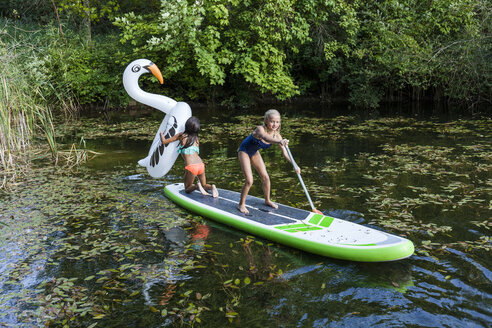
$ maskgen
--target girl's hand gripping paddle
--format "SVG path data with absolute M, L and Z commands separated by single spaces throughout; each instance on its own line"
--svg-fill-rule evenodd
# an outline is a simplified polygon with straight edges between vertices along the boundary
M 315 208 L 313 203 L 308 192 L 306 187 L 300 174 L 301 173 L 297 173 L 297 175 L 305 193 L 307 197 L 313 212 L 318 214 L 322 214 L 323 216 L 323 213 Z M 295 162 L 291 152 L 288 146 L 285 146 L 286 149 L 290 159 L 293 165 L 294 169 L 295 170 L 296 170 L 298 166 L 297 165 Z

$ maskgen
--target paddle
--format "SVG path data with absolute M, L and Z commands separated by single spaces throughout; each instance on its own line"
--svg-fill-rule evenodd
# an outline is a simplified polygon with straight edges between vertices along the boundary
M 322 212 L 316 209 L 311 199 L 306 187 L 300 174 L 301 173 L 297 173 L 297 175 L 305 193 L 307 197 L 313 212 L 319 214 L 323 214 Z M 297 167 L 298 167 L 294 160 L 294 159 L 290 150 L 288 146 L 285 146 L 286 149 L 290 159 L 293 165 L 295 171 Z

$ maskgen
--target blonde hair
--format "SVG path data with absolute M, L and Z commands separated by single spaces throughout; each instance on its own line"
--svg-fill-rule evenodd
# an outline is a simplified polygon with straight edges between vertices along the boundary
M 278 110 L 274 109 L 270 109 L 265 112 L 263 126 L 266 130 L 267 126 L 267 120 L 269 120 L 271 116 L 281 116 Z M 279 127 L 275 133 L 279 133 L 280 131 L 281 125 L 280 123 Z

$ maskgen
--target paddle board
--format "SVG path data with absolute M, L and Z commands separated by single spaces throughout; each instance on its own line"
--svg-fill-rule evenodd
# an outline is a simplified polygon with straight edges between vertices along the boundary
M 316 254 L 337 259 L 366 262 L 379 262 L 400 260 L 411 256 L 414 251 L 414 245 L 410 240 L 358 224 L 329 216 L 323 215 L 284 205 L 278 203 L 278 210 L 265 205 L 263 199 L 248 195 L 246 201 L 246 205 L 250 214 L 245 216 L 237 208 L 240 197 L 239 193 L 219 188 L 219 198 L 203 195 L 197 191 L 187 194 L 182 183 L 176 183 L 164 187 L 165 194 L 174 202 L 187 209 L 203 216 L 233 227 L 275 242 Z

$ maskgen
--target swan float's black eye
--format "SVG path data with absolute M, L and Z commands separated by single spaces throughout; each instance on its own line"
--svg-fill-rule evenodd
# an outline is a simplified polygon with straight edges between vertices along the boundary
M 141 70 L 141 66 L 137 64 L 132 67 L 132 72 L 136 73 L 140 71 Z

